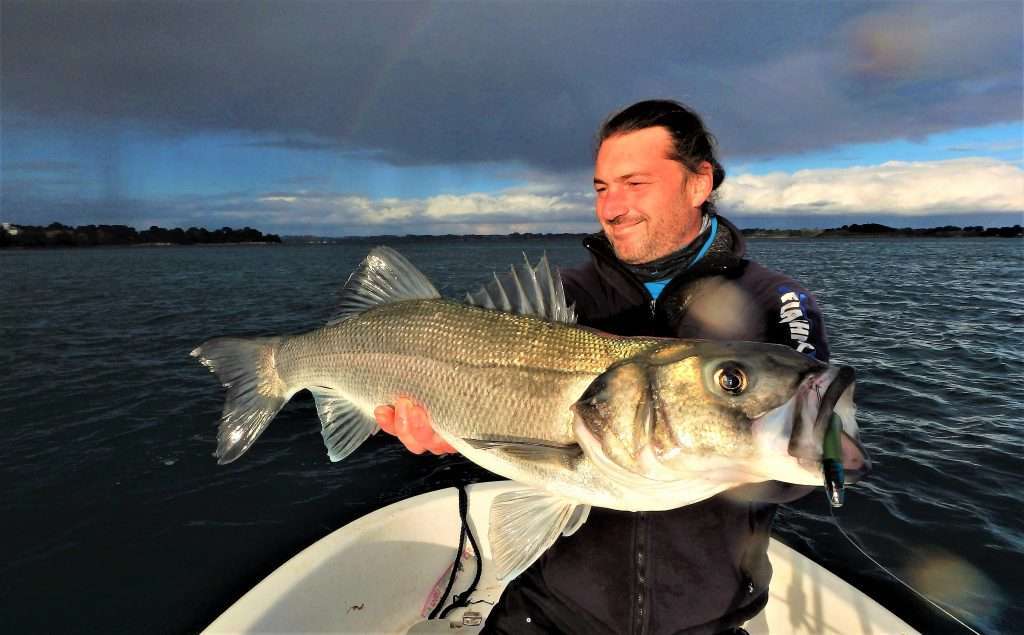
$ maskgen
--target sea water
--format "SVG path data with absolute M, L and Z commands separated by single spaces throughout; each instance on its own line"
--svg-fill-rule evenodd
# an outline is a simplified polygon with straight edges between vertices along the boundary
M 188 352 L 212 336 L 285 333 L 315 328 L 330 318 L 337 292 L 370 245 L 351 243 L 335 245 L 98 248 L 0 253 L 0 631 L 191 632 L 202 628 L 253 585 L 307 545 L 363 514 L 420 492 L 494 477 L 461 458 L 411 455 L 387 435 L 377 435 L 341 464 L 328 462 L 310 396 L 298 394 L 244 458 L 219 467 L 212 455 L 223 394 L 215 380 Z M 750 256 L 801 281 L 815 293 L 825 313 L 833 360 L 856 367 L 860 427 L 876 467 L 869 480 L 850 488 L 837 519 L 879 561 L 983 631 L 1012 632 L 1024 624 L 1021 573 L 1024 569 L 1024 461 L 1024 335 L 1024 242 L 1016 239 L 782 239 L 750 241 Z M 823 494 L 815 493 L 780 510 L 775 535 L 847 579 L 919 627 L 932 632 L 955 629 L 865 559 L 836 531 Z M 456 297 L 485 279 L 489 270 L 545 252 L 556 265 L 573 266 L 587 257 L 575 238 L 476 240 L 446 239 L 392 243 L 426 273 L 445 295 Z

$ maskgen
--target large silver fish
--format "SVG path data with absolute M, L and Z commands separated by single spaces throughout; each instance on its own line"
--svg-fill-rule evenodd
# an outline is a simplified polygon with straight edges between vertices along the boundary
M 664 510 L 691 504 L 738 485 L 769 480 L 812 485 L 822 484 L 822 447 L 828 420 L 835 414 L 843 421 L 843 462 L 851 481 L 868 466 L 854 418 L 852 370 L 828 366 L 778 344 L 619 337 L 576 326 L 558 278 L 543 259 L 537 268 L 523 267 L 469 299 L 482 307 L 442 299 L 426 277 L 392 248 L 375 248 L 347 282 L 337 316 L 324 327 L 302 334 L 260 338 L 215 338 L 191 352 L 229 389 L 218 431 L 218 462 L 227 464 L 245 453 L 291 396 L 304 389 L 313 393 L 330 459 L 340 461 L 378 430 L 373 409 L 404 395 L 425 406 L 439 435 L 476 464 L 524 485 L 523 491 L 498 498 L 492 510 L 491 542 L 501 577 L 516 576 L 559 537 L 580 527 L 592 505 L 629 511 Z

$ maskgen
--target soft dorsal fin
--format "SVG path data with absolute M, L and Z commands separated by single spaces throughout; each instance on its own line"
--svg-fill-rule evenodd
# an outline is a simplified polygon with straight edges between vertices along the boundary
M 390 247 L 380 246 L 373 249 L 349 278 L 343 289 L 337 310 L 328 324 L 334 324 L 379 305 L 403 300 L 426 299 L 434 299 L 442 297 L 431 282 L 413 265 L 403 256 Z
M 472 305 L 526 315 L 532 315 L 559 322 L 575 323 L 576 319 L 573 307 L 567 305 L 561 277 L 557 269 L 552 272 L 545 253 L 535 267 L 531 265 L 524 252 L 524 264 L 517 266 L 512 266 L 509 273 L 500 276 L 495 273 L 493 281 L 482 286 L 475 293 L 467 293 L 467 302 Z

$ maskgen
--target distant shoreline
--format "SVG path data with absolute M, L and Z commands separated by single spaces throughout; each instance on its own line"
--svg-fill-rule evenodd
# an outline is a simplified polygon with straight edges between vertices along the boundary
M 947 226 L 923 229 L 903 228 L 899 229 L 877 224 L 860 225 L 854 224 L 831 229 L 774 229 L 754 228 L 740 230 L 744 237 L 756 239 L 809 238 L 972 238 L 1011 238 L 1024 236 L 1024 229 L 1019 225 L 995 228 Z M 382 242 L 387 241 L 406 242 L 446 240 L 467 241 L 480 241 L 514 239 L 530 240 L 537 239 L 570 238 L 582 239 L 587 233 L 517 233 L 507 234 L 466 235 L 458 234 L 432 235 L 385 235 L 326 237 L 307 235 L 286 235 L 281 238 L 285 244 L 328 244 Z
M 20 248 L 25 249 L 48 248 L 73 248 L 103 246 L 119 246 L 132 247 L 151 246 L 155 247 L 189 245 L 231 245 L 278 244 L 282 242 L 279 236 L 272 234 L 264 235 L 261 231 L 246 227 L 238 230 L 226 227 L 212 231 L 202 228 L 191 227 L 186 230 L 179 228 L 167 229 L 155 226 L 140 232 L 126 225 L 101 225 L 67 226 L 56 222 L 46 226 L 20 226 L 4 222 L 0 228 L 0 248 Z
M 751 238 L 783 238 L 798 237 L 821 238 L 849 237 L 934 238 L 998 237 L 1003 238 L 1024 237 L 1021 225 L 985 228 L 981 226 L 972 226 L 960 227 L 951 225 L 929 228 L 893 228 L 879 223 L 844 225 L 840 227 L 821 230 L 804 229 L 798 230 L 774 229 L 762 229 L 758 228 L 741 230 L 744 236 Z
M 227 227 L 212 231 L 193 227 L 186 230 L 178 228 L 170 229 L 155 227 L 139 232 L 133 228 L 121 225 L 91 225 L 72 227 L 54 223 L 46 227 L 20 226 L 4 223 L 0 231 L 0 248 L 28 249 L 49 248 L 73 248 L 99 246 L 159 247 L 210 245 L 331 244 L 435 241 L 440 240 L 463 241 L 525 240 L 571 238 L 582 239 L 587 233 L 516 233 L 505 234 L 385 235 L 326 237 L 307 235 L 284 235 L 266 234 L 248 227 L 236 230 Z M 852 224 L 830 229 L 775 229 L 753 228 L 740 231 L 747 239 L 830 238 L 1024 238 L 1024 230 L 1021 225 L 985 228 L 980 226 L 948 226 L 920 229 L 891 227 L 879 224 Z

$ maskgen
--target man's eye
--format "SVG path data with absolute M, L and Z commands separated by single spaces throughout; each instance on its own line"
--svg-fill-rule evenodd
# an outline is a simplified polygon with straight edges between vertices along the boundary
M 636 188 L 647 184 L 647 182 L 633 181 L 627 182 L 627 183 L 631 188 Z

